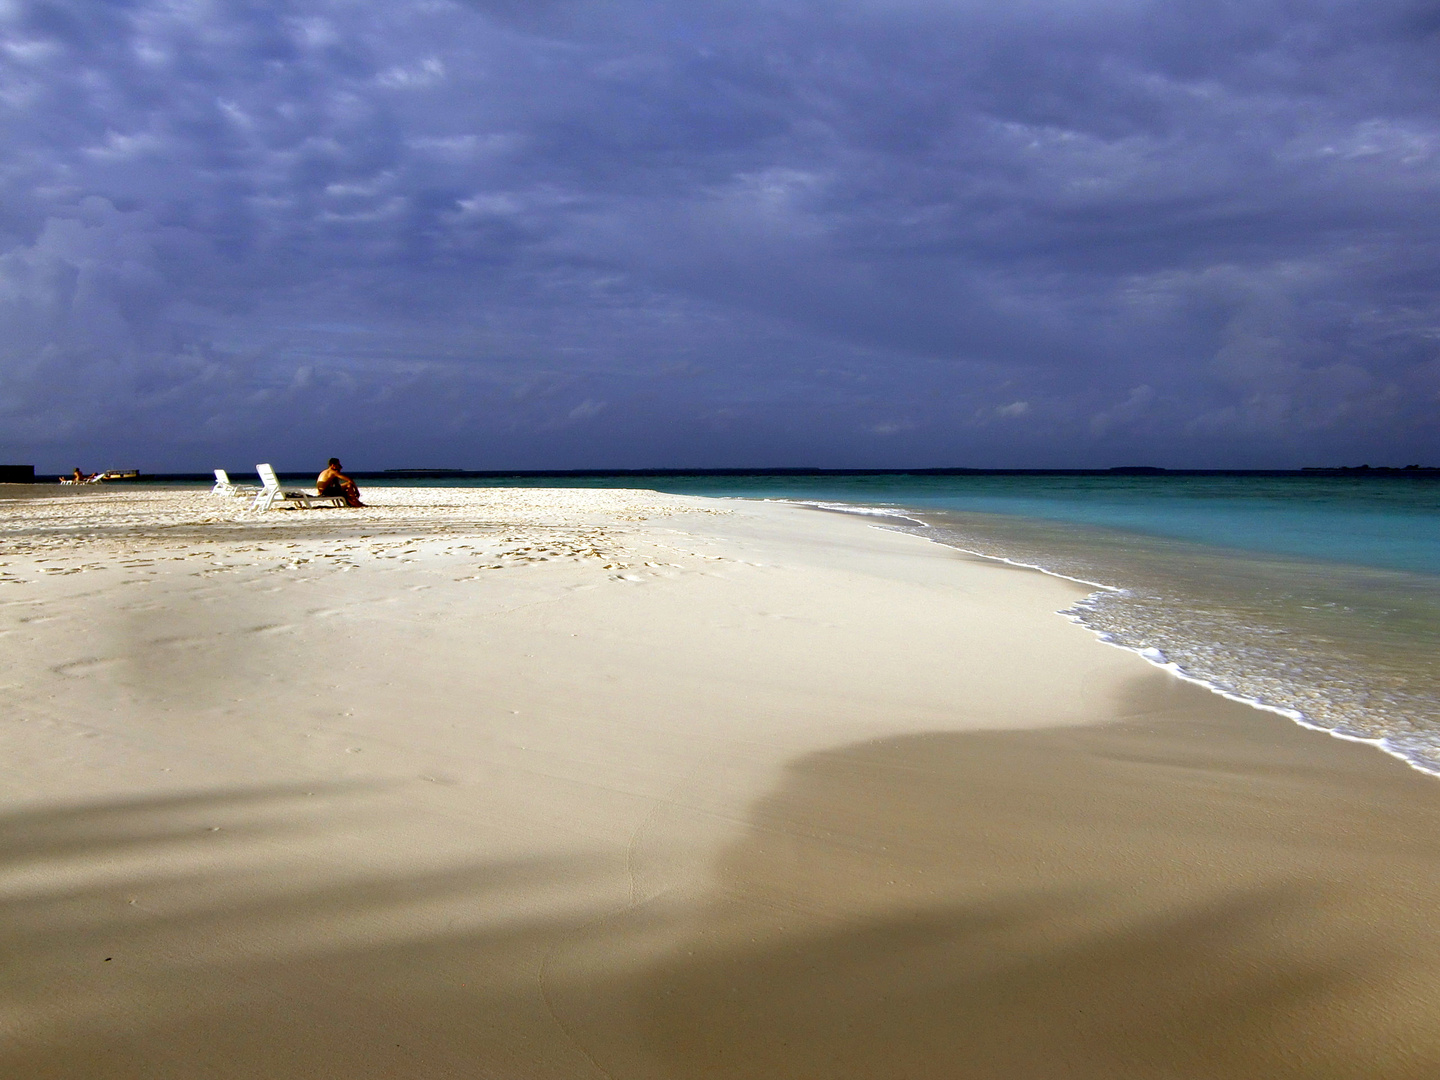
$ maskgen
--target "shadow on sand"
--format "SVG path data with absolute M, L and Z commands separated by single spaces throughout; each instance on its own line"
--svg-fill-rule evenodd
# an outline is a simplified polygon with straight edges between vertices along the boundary
M 875 1078 L 1415 1079 L 1440 1075 L 1440 949 L 1426 924 L 1439 899 L 1440 785 L 1362 750 L 1299 731 L 1256 735 L 1255 714 L 1191 689 L 1144 680 L 1125 724 L 1085 730 L 908 736 L 843 748 L 797 760 L 718 861 L 709 892 L 696 902 L 664 897 L 629 908 L 605 891 L 615 866 L 590 858 L 490 861 L 411 874 L 348 878 L 278 857 L 287 840 L 334 827 L 364 791 L 263 789 L 15 814 L 0 820 L 0 945 L 5 950 L 0 1075 L 31 1078 L 358 1077 Z

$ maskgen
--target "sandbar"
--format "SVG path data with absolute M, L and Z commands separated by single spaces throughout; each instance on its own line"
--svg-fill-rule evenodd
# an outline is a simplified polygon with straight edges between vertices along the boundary
M 0 629 L 5 707 L 0 717 L 0 1075 L 45 1078 L 337 1077 L 714 1078 L 1420 1078 L 1440 1074 L 1440 943 L 1429 922 L 1440 901 L 1440 782 L 1366 747 L 1344 743 L 1174 679 L 1057 615 L 1085 595 L 1080 585 L 957 552 L 869 520 L 792 505 L 614 490 L 395 488 L 366 488 L 370 510 L 256 511 L 198 490 L 97 489 L 0 500 Z

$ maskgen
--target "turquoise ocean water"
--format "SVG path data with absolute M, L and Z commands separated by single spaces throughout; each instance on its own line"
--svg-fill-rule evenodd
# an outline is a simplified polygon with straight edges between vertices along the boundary
M 1298 722 L 1344 737 L 1367 741 L 1423 770 L 1440 776 L 1440 481 L 1424 477 L 1110 475 L 595 477 L 542 481 L 554 485 L 630 486 L 709 496 L 775 499 L 902 514 L 925 523 L 922 527 L 891 518 L 895 526 L 953 546 L 1103 586 L 1067 614 L 1105 639 L 1221 692 L 1281 711 Z

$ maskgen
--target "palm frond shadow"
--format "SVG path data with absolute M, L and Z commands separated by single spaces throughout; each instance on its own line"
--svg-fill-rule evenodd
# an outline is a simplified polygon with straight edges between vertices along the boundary
M 1395 980 L 1420 1000 L 1440 988 L 1440 955 L 1397 956 L 1360 901 L 1387 888 L 1363 867 L 1331 865 L 1328 846 L 1303 830 L 1337 807 L 1335 791 L 1313 783 L 1267 787 L 1238 767 L 1200 768 L 1181 729 L 1156 727 L 1154 744 L 1107 729 L 920 736 L 863 744 L 798 759 L 719 857 L 708 894 L 694 901 L 662 895 L 632 906 L 623 864 L 594 855 L 496 860 L 345 876 L 266 857 L 266 844 L 324 830 L 370 797 L 363 790 L 321 792 L 329 811 L 288 787 L 29 812 L 0 819 L 0 943 L 9 957 L 0 997 L 12 1034 L 0 1043 L 0 1074 L 31 1077 L 176 1078 L 555 1077 L 893 1080 L 951 1076 L 977 1080 L 1289 1080 L 1355 1077 L 1414 1080 L 1440 1073 L 1440 1035 L 1406 1015 L 1375 1024 L 1374 995 Z M 1135 759 L 1174 763 L 1176 786 L 1162 804 L 1130 778 Z M 1426 856 L 1413 835 L 1398 835 L 1394 847 L 1376 849 L 1377 866 Z M 247 858 L 219 858 L 207 823 L 219 821 Z M 1173 853 L 1146 840 L 1157 832 L 1174 840 Z

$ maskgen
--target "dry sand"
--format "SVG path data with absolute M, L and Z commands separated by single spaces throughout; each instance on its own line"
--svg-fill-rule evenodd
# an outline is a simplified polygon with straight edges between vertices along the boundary
M 966 556 L 855 518 L 790 507 L 617 491 L 369 489 L 373 510 L 250 513 L 239 503 L 190 492 L 31 489 L 29 499 L 0 499 L 0 770 L 0 1076 L 26 1077 L 987 1078 L 1432 1077 L 1440 1074 L 1440 944 L 1429 922 L 1440 896 L 1440 785 L 1373 751 L 1318 735 L 1171 679 L 1056 616 L 1081 594 L 1070 583 Z

